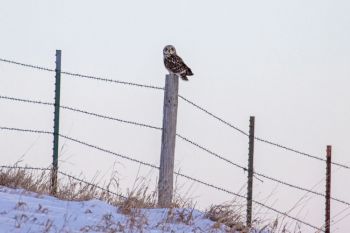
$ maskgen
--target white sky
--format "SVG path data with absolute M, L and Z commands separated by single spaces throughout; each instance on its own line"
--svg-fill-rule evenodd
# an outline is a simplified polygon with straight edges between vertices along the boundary
M 350 32 L 350 2 L 346 1 L 167 1 L 1 1 L 0 16 L 0 57 L 54 68 L 55 50 L 62 49 L 62 70 L 126 81 L 163 86 L 166 72 L 163 66 L 162 49 L 166 44 L 173 44 L 194 73 L 189 82 L 180 82 L 180 93 L 244 130 L 248 131 L 249 115 L 256 115 L 256 135 L 325 158 L 326 145 L 333 145 L 333 160 L 349 165 L 350 97 L 349 86 Z M 158 91 L 72 78 L 62 75 L 61 104 L 120 118 L 161 126 L 163 93 Z M 109 121 L 61 110 L 61 133 L 150 163 L 159 164 L 161 132 Z M 248 142 L 245 137 L 179 100 L 178 133 L 188 137 L 233 161 L 246 166 L 247 162 Z M 146 176 L 154 187 L 157 172 L 61 139 L 60 169 L 77 175 L 82 173 L 90 178 L 98 171 L 107 178 L 113 166 L 118 170 L 121 190 L 131 189 L 136 176 Z M 324 188 L 325 164 L 257 142 L 255 158 L 256 171 L 305 187 L 324 192 Z M 246 174 L 177 139 L 176 168 L 185 173 L 236 192 L 246 183 Z M 53 102 L 54 74 L 0 63 L 0 95 Z M 52 137 L 0 131 L 1 164 L 11 164 L 23 157 L 22 165 L 45 166 L 51 163 Z M 0 99 L 0 126 L 53 130 L 53 108 L 13 102 Z M 282 211 L 288 211 L 305 193 L 266 181 L 255 180 L 254 197 Z M 189 193 L 202 208 L 231 199 L 228 195 L 179 179 L 182 193 Z M 291 214 L 315 225 L 322 225 L 324 220 L 324 198 L 309 195 Z M 348 182 L 350 171 L 333 166 L 333 196 L 350 202 Z M 350 227 L 349 217 L 333 226 L 333 232 L 345 233 Z M 332 216 L 347 207 L 332 201 Z M 348 209 L 333 220 L 337 221 L 350 213 Z M 313 232 L 307 227 L 303 227 L 304 232 Z M 260 213 L 260 217 L 271 216 Z

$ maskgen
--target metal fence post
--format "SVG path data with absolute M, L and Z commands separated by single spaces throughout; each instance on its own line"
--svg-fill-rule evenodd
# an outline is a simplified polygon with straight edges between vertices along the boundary
M 61 50 L 56 50 L 56 65 L 55 74 L 56 72 L 55 79 L 55 101 L 54 122 L 54 138 L 53 145 L 54 143 L 53 150 L 53 160 L 51 176 L 51 192 L 54 196 L 57 192 L 57 183 L 58 161 L 58 157 L 59 135 L 59 116 L 60 100 L 61 68 Z
M 161 146 L 160 169 L 159 173 L 158 196 L 158 205 L 161 207 L 170 207 L 172 202 L 173 192 L 173 183 L 174 161 L 176 134 L 177 113 L 178 99 L 178 92 L 179 80 L 178 75 L 170 74 L 166 75 L 165 86 L 164 98 L 163 113 L 163 118 L 162 141 Z
M 326 200 L 325 221 L 325 233 L 330 233 L 330 205 L 331 187 L 331 158 L 332 148 L 329 144 L 327 147 L 327 158 L 326 163 L 327 161 L 326 174 Z
M 247 210 L 246 225 L 251 228 L 252 218 L 252 205 L 253 185 L 253 174 L 254 170 L 253 166 L 254 158 L 254 141 L 255 135 L 254 137 L 255 131 L 255 117 L 251 115 L 250 119 L 249 130 L 249 149 L 248 156 L 249 154 L 248 161 L 248 176 L 247 195 Z

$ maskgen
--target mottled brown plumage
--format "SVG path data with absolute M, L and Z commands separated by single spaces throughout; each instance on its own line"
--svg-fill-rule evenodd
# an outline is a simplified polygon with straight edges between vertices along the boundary
M 174 46 L 170 45 L 166 45 L 163 51 L 164 59 L 164 64 L 167 69 L 170 73 L 173 73 L 179 76 L 184 80 L 188 81 L 187 75 L 188 76 L 194 75 L 193 74 L 191 70 L 176 53 Z

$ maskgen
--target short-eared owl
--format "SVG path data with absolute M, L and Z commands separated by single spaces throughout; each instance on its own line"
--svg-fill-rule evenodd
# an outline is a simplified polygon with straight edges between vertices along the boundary
M 171 73 L 173 73 L 179 76 L 184 80 L 188 81 L 187 75 L 188 76 L 194 75 L 193 74 L 191 70 L 176 53 L 175 47 L 171 45 L 167 45 L 163 50 L 164 59 L 164 63 L 167 70 Z

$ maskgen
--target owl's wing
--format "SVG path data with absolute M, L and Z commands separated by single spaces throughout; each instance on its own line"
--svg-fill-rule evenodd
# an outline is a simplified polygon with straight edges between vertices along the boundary
M 165 59 L 164 60 L 165 67 L 169 70 L 174 73 L 182 73 L 186 71 L 187 72 L 191 70 L 188 67 L 179 56 L 175 55 L 173 55 Z

